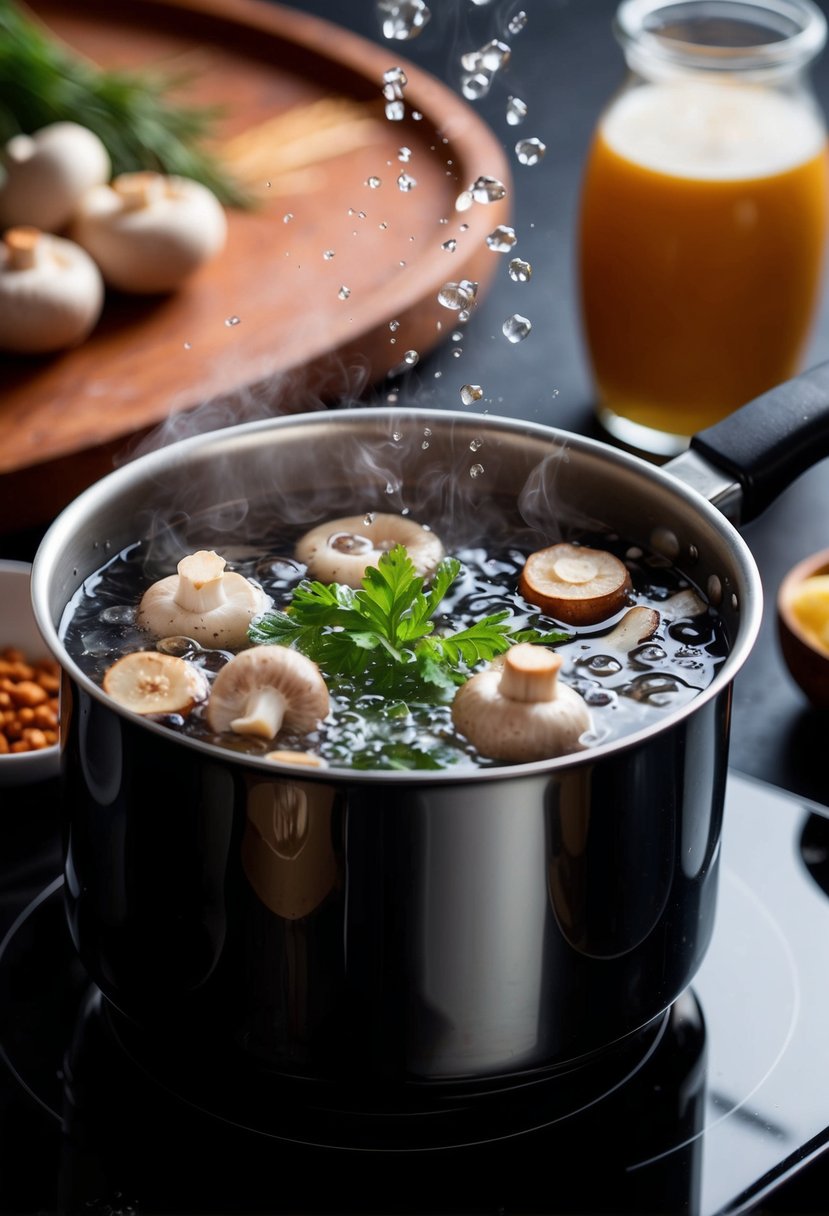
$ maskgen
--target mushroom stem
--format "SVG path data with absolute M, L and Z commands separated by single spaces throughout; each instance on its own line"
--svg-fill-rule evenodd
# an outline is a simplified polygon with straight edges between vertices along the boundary
M 32 268 L 36 265 L 38 246 L 41 235 L 40 229 L 29 226 L 19 226 L 6 231 L 3 238 L 7 251 L 6 267 L 11 270 L 24 270 Z
M 179 582 L 175 597 L 176 604 L 186 611 L 197 613 L 209 612 L 226 602 L 224 580 L 225 560 L 213 551 L 200 551 L 183 557 L 177 566 Z
M 139 171 L 119 175 L 112 183 L 112 187 L 117 194 L 125 211 L 132 211 L 147 207 L 162 196 L 164 192 L 164 181 L 162 175 L 149 171 Z
M 287 704 L 285 696 L 275 687 L 265 687 L 253 691 L 246 701 L 244 715 L 233 719 L 230 723 L 231 730 L 238 734 L 251 735 L 269 740 L 275 738 L 281 728 Z
M 554 700 L 557 692 L 556 683 L 562 663 L 561 656 L 541 647 L 524 642 L 513 647 L 506 653 L 500 683 L 500 693 L 510 700 L 528 703 Z

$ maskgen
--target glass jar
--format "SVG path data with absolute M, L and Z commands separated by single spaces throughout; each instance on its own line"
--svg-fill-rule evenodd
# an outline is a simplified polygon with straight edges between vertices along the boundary
M 583 178 L 579 242 L 579 275 L 584 333 L 597 391 L 599 419 L 610 436 L 644 453 L 664 458 L 686 448 L 689 437 L 797 371 L 819 299 L 827 222 L 827 131 L 809 81 L 808 68 L 826 41 L 826 19 L 809 0 L 627 0 L 617 10 L 615 29 L 629 68 L 627 79 L 600 117 Z

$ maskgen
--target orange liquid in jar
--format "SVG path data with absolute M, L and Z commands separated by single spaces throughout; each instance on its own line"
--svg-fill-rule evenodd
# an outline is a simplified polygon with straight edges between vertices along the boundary
M 827 216 L 827 161 L 825 128 L 813 112 L 790 97 L 755 88 L 685 83 L 643 85 L 625 94 L 608 111 L 598 129 L 588 161 L 582 194 L 580 268 L 584 329 L 601 405 L 634 423 L 674 435 L 690 436 L 796 372 L 814 314 L 820 285 Z

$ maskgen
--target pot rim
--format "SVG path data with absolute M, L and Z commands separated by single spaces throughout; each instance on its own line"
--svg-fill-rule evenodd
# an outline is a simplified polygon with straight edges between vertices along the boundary
M 696 713 L 726 689 L 748 657 L 759 632 L 763 608 L 762 585 L 754 558 L 741 535 L 717 508 L 693 488 L 671 474 L 669 465 L 662 469 L 633 454 L 597 440 L 542 423 L 491 414 L 475 416 L 453 409 L 398 406 L 348 408 L 281 415 L 196 434 L 140 455 L 88 487 L 59 514 L 43 536 L 32 565 L 31 593 L 35 617 L 49 650 L 73 681 L 115 714 L 161 738 L 203 753 L 206 758 L 237 764 L 261 774 L 327 783 L 443 786 L 527 777 L 578 768 L 649 742 Z M 99 514 L 111 492 L 120 492 L 160 474 L 206 448 L 244 443 L 254 434 L 298 426 L 346 426 L 357 420 L 391 424 L 427 424 L 431 426 L 491 428 L 597 454 L 604 461 L 632 469 L 639 477 L 688 506 L 727 540 L 734 567 L 746 586 L 739 598 L 740 625 L 724 662 L 709 685 L 690 702 L 666 714 L 657 722 L 579 752 L 553 759 L 485 767 L 432 770 L 359 770 L 329 766 L 317 768 L 279 763 L 184 735 L 172 734 L 170 728 L 118 705 L 75 664 L 63 645 L 49 608 L 51 577 L 63 551 L 84 520 Z

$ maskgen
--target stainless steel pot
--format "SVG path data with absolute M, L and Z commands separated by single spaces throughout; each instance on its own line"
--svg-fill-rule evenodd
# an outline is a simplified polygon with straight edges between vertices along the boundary
M 759 400 L 694 441 L 692 449 L 662 470 L 594 441 L 530 423 L 438 411 L 363 409 L 284 417 L 195 437 L 136 460 L 81 494 L 49 529 L 33 564 L 33 596 L 39 624 L 63 670 L 67 909 L 72 936 L 84 963 L 115 1009 L 134 1024 L 213 1057 L 235 1053 L 281 1075 L 334 1080 L 355 1076 L 384 1083 L 487 1084 L 566 1068 L 654 1023 L 691 981 L 709 943 L 714 919 L 732 680 L 754 644 L 763 608 L 760 581 L 752 556 L 728 517 L 757 513 L 786 483 L 828 451 L 829 364 Z M 176 548 L 185 532 L 204 546 L 248 539 L 267 522 L 404 507 L 462 541 L 516 511 L 553 540 L 594 522 L 667 555 L 717 601 L 731 639 L 729 658 L 711 685 L 690 704 L 636 734 L 560 760 L 459 773 L 309 771 L 307 775 L 179 736 L 116 706 L 80 671 L 61 644 L 58 626 L 72 593 L 110 556 L 144 535 Z

